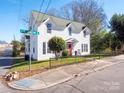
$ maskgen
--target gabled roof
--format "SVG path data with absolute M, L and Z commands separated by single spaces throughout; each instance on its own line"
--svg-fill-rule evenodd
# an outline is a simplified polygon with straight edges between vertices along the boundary
M 73 25 L 73 27 L 77 30 L 74 31 L 79 32 L 82 31 L 82 27 L 84 27 L 86 25 L 79 22 L 73 21 L 72 20 L 68 20 L 63 18 L 59 18 L 60 17 L 52 16 L 52 15 L 45 14 L 37 11 L 34 11 L 33 9 L 32 14 L 34 20 L 36 20 L 38 23 L 42 23 L 43 21 L 49 18 L 56 24 L 56 25 L 64 28 L 67 27 L 67 25 L 69 25 L 69 24 Z M 37 18 L 38 15 L 40 16 Z M 36 20 L 37 19 L 37 20 Z

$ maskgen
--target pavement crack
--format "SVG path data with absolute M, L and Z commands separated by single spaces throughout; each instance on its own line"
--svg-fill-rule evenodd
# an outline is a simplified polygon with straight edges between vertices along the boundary
M 84 93 L 86 92 L 82 90 L 71 84 L 66 84 L 68 85 L 82 93 Z

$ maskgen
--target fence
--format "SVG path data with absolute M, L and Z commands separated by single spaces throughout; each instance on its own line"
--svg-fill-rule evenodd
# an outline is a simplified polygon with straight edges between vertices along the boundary
M 41 71 L 57 67 L 65 65 L 75 64 L 82 63 L 84 62 L 93 60 L 102 58 L 108 56 L 114 56 L 111 54 L 90 54 L 92 55 L 82 56 L 75 56 L 61 57 L 57 59 L 59 60 L 57 60 L 54 58 L 50 58 L 49 60 L 39 61 L 32 61 L 31 68 L 33 70 L 39 70 Z M 11 70 L 14 71 L 27 71 L 29 68 L 29 61 L 25 61 L 24 59 L 16 59 L 13 63 Z
M 55 58 L 50 58 L 49 61 L 49 68 L 52 68 L 60 66 L 72 64 L 84 62 L 93 60 L 102 58 L 108 56 L 112 56 L 109 54 L 92 54 L 94 55 L 90 54 L 92 55 L 82 56 L 75 56 L 65 57 L 61 57 L 56 60 Z

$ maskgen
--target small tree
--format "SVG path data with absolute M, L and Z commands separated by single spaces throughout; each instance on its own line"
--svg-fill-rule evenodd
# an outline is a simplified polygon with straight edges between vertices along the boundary
M 56 37 L 56 36 L 52 38 L 51 38 L 48 43 L 48 45 L 51 51 L 53 51 L 55 54 L 57 60 L 58 58 L 58 53 L 59 53 L 63 50 L 65 49 L 65 41 L 60 37 Z
M 102 30 L 104 31 L 101 31 L 97 33 L 92 35 L 91 38 L 91 49 L 92 53 L 98 53 L 102 52 L 105 48 L 106 45 L 102 42 L 105 42 L 103 40 L 106 33 L 106 31 Z
M 13 46 L 13 56 L 15 57 L 20 55 L 20 50 L 21 46 L 19 41 L 15 40 L 14 39 L 11 43 Z
M 25 50 L 25 36 L 23 36 L 25 35 L 21 36 L 20 46 L 21 46 L 20 52 L 23 52 L 24 54 Z
M 115 32 L 116 37 L 121 41 L 122 49 L 123 52 L 124 50 L 123 48 L 124 44 L 124 14 L 114 14 L 111 19 L 110 22 L 111 27 L 111 31 Z M 114 45 L 115 46 L 117 43 Z
M 121 40 L 124 44 L 124 14 L 120 15 L 122 14 L 114 14 L 110 21 L 111 29 L 111 31 L 115 32 L 115 33 L 119 40 Z

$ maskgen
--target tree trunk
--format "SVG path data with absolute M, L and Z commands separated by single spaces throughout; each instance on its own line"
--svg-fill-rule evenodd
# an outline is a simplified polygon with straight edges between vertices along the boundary
M 55 52 L 55 57 L 57 61 L 58 59 L 58 55 L 56 50 Z

